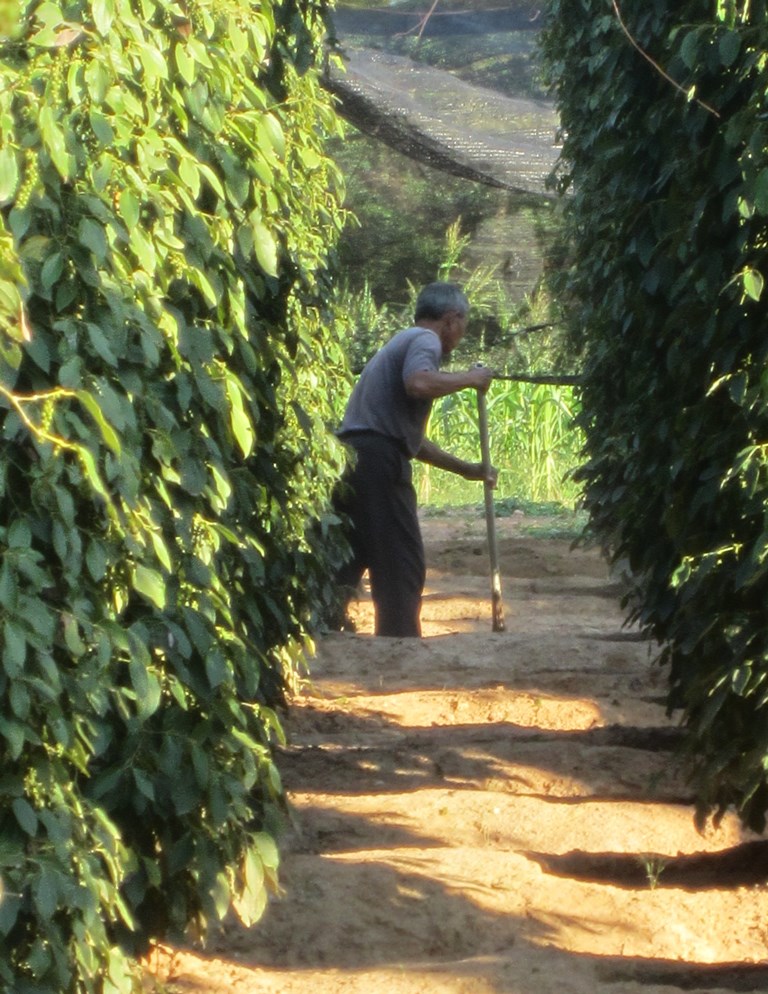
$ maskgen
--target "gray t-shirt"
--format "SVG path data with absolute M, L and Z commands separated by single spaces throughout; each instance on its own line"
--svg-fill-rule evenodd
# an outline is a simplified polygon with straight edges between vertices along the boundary
M 415 372 L 439 370 L 442 348 L 439 336 L 431 329 L 412 327 L 398 333 L 371 358 L 364 368 L 351 394 L 339 432 L 371 430 L 395 439 L 413 456 L 419 449 L 423 440 L 432 401 L 409 397 L 405 389 L 405 381 Z

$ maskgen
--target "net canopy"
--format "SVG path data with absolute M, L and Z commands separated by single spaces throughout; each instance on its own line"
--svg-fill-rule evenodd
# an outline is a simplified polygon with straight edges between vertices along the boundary
M 445 9 L 406 12 L 393 8 L 348 9 L 340 5 L 333 15 L 334 38 L 342 64 L 330 59 L 325 82 L 338 98 L 340 112 L 359 130 L 370 134 L 412 158 L 455 175 L 524 194 L 550 196 L 545 184 L 558 156 L 557 135 L 558 121 L 554 106 L 531 83 L 536 34 L 541 24 L 534 4 L 513 1 L 502 8 L 484 8 L 460 11 Z M 478 62 L 499 64 L 504 91 L 488 84 L 490 74 L 478 71 Z M 514 57 L 516 66 L 527 65 L 527 72 L 504 71 L 506 62 Z M 452 66 L 451 71 L 428 61 L 436 50 L 442 53 L 437 60 Z

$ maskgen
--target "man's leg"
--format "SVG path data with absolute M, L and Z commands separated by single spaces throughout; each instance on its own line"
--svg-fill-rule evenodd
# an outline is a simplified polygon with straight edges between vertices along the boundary
M 421 604 L 426 572 L 422 537 L 417 515 L 416 498 L 408 472 L 408 481 L 402 480 L 391 494 L 393 514 L 390 528 L 381 530 L 382 543 L 378 553 L 373 555 L 369 569 L 376 621 L 375 630 L 377 635 L 399 637 L 421 637 Z
M 356 506 L 353 518 L 363 557 L 368 568 L 375 611 L 375 631 L 378 636 L 421 637 L 420 617 L 421 601 L 425 578 L 425 563 L 410 462 L 393 442 L 375 436 L 367 437 L 356 442 L 358 458 L 352 482 L 356 497 Z

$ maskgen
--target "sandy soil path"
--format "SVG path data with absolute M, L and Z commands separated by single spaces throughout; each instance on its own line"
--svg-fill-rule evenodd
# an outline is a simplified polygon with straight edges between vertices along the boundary
M 687 989 L 709 994 L 768 989 L 768 855 L 765 842 L 743 833 L 734 817 L 699 834 L 694 827 L 691 797 L 674 764 L 677 729 L 662 707 L 663 673 L 653 666 L 651 647 L 621 625 L 620 594 L 597 550 L 571 550 L 569 540 L 528 536 L 530 520 L 518 516 L 498 521 L 507 632 L 492 634 L 483 520 L 451 517 L 424 520 L 429 566 L 423 640 L 374 639 L 368 599 L 357 604 L 358 633 L 327 636 L 320 644 L 310 684 L 294 702 L 280 764 L 291 802 L 294 823 L 283 844 L 282 893 L 255 929 L 229 925 L 207 949 L 163 951 L 153 963 L 166 991 L 204 994 L 663 994 Z

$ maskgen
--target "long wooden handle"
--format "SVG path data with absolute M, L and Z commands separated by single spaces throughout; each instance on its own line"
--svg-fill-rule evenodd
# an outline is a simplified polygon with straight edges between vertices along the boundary
M 492 631 L 501 632 L 505 630 L 496 534 L 493 488 L 488 479 L 492 465 L 490 455 L 490 450 L 486 398 L 483 391 L 477 390 L 478 415 L 484 483 L 485 512 L 491 571 L 491 583 Z

